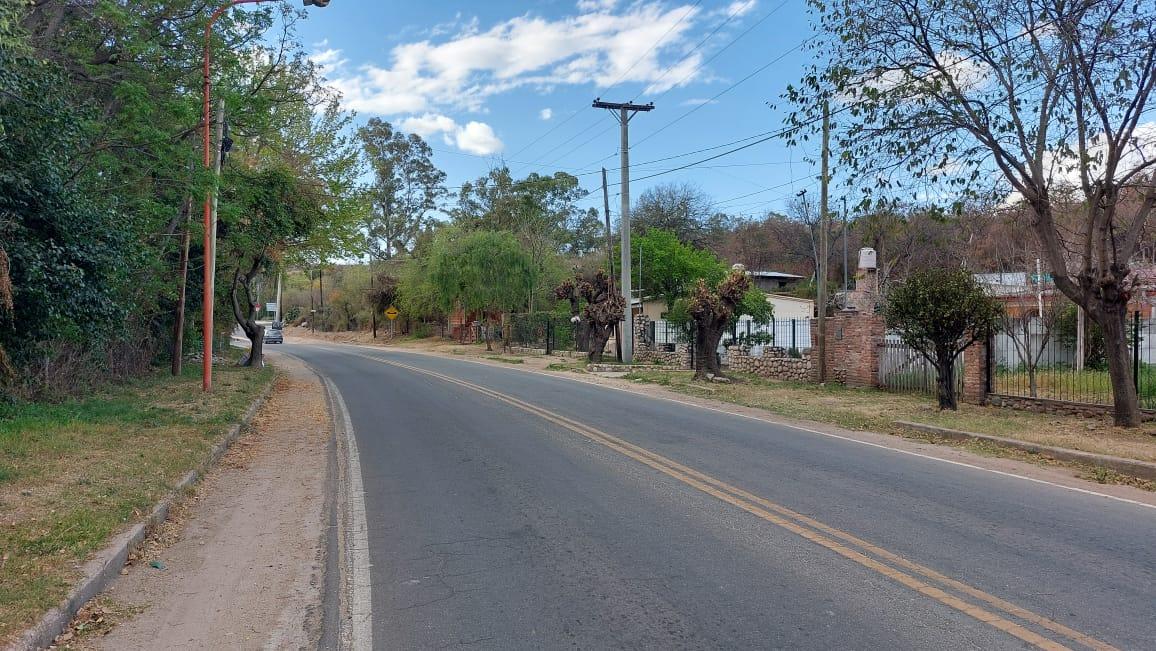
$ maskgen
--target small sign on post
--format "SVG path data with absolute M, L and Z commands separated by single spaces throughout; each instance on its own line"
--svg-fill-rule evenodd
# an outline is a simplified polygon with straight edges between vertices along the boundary
M 386 309 L 384 313 L 386 317 L 392 321 L 398 318 L 399 312 L 395 306 L 391 306 Z
M 276 313 L 278 310 L 278 303 L 274 302 L 267 302 L 266 305 L 266 311 L 269 312 Z

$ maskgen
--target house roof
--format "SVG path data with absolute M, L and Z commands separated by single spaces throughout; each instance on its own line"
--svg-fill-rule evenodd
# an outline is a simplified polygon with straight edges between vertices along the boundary
M 804 276 L 774 271 L 749 271 L 748 273 L 750 276 L 762 278 L 770 278 L 786 280 L 800 279 L 804 278 Z

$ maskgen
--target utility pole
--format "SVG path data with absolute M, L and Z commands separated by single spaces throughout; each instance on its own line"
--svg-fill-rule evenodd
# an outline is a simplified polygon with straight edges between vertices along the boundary
M 282 322 L 282 318 L 283 310 L 281 300 L 282 302 L 282 290 L 283 270 L 278 269 L 278 273 L 275 300 L 276 302 L 275 321 Z
M 171 373 L 174 377 L 182 374 L 186 297 L 186 293 L 189 249 L 190 245 L 190 218 L 192 207 L 192 196 L 187 196 L 184 202 L 182 210 L 185 216 L 181 234 L 178 288 L 178 298 L 174 330 L 174 340 L 172 348 Z
M 224 120 L 224 102 L 220 99 L 217 104 L 216 127 L 216 141 L 218 145 L 213 165 L 214 177 L 214 188 L 206 198 L 205 205 L 209 228 L 205 236 L 205 262 L 203 292 L 203 339 L 202 388 L 205 392 L 212 389 L 212 368 L 214 324 L 216 252 L 218 199 L 217 192 L 221 168 L 221 154 L 219 146 L 223 138 Z M 207 129 L 205 144 L 207 160 L 209 154 L 207 149 L 211 144 L 207 138 Z
M 846 307 L 846 303 L 849 290 L 848 267 L 848 214 L 846 204 L 846 196 L 842 196 L 843 215 L 843 285 L 844 307 Z
M 818 275 L 818 289 L 817 293 L 819 322 L 817 334 L 819 382 L 824 383 L 827 375 L 826 344 L 826 320 L 828 261 L 829 220 L 828 205 L 829 165 L 829 109 L 826 99 L 824 103 L 821 162 L 820 249 L 820 265 L 821 271 Z
M 615 290 L 612 234 L 609 207 L 607 176 L 606 170 L 603 166 L 602 171 L 602 187 L 604 203 L 604 212 L 607 246 L 607 251 L 609 271 L 609 290 L 612 294 Z M 622 362 L 622 354 L 621 329 L 617 323 L 615 326 L 615 348 L 616 360 Z
M 620 125 L 621 195 L 621 261 L 622 295 L 626 302 L 623 331 L 626 336 L 622 338 L 622 362 L 629 364 L 633 359 L 633 318 L 632 314 L 630 262 L 631 253 L 630 236 L 631 232 L 630 223 L 629 166 L 629 138 L 628 125 L 631 118 L 638 112 L 648 112 L 654 109 L 653 103 L 644 104 L 603 102 L 597 97 L 591 106 L 616 111 L 616 118 Z

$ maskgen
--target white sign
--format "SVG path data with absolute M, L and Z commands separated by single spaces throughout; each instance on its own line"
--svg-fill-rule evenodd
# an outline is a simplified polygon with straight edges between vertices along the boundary
M 278 312 L 278 302 L 268 302 L 266 305 L 266 311 L 275 313 Z

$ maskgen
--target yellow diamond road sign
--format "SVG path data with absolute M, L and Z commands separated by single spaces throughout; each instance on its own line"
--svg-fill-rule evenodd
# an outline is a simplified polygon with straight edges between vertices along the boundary
M 391 320 L 395 320 L 399 316 L 399 312 L 396 307 L 392 306 L 386 309 L 384 313 L 386 317 Z

